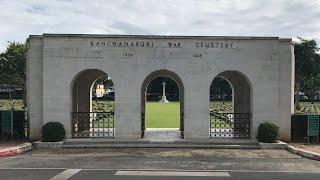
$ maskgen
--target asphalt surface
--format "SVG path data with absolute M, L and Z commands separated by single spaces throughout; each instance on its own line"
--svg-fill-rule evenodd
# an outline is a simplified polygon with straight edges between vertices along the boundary
M 2 169 L 0 172 L 0 179 L 11 180 L 23 179 L 24 180 L 36 180 L 53 179 L 57 177 L 57 179 L 86 180 L 91 179 L 91 180 L 95 179 L 128 180 L 142 180 L 140 179 L 149 180 L 191 180 L 195 179 L 204 180 L 209 180 L 215 179 L 219 180 L 225 179 L 250 180 L 268 180 L 272 179 L 291 180 L 318 180 L 320 176 L 320 173 L 291 172 L 248 172 L 226 171 L 210 171 L 211 176 L 202 175 L 196 176 L 192 176 L 188 175 L 188 173 L 202 173 L 206 174 L 208 172 L 203 172 L 195 171 L 189 172 L 185 175 L 179 171 L 178 172 L 182 175 L 176 176 L 165 175 L 167 171 L 160 176 L 158 175 L 154 176 L 148 175 L 116 175 L 117 170 L 80 170 L 78 173 L 74 174 L 70 177 L 61 175 L 65 170 L 59 169 L 12 169 L 10 170 L 6 169 Z M 149 171 L 153 173 L 158 171 Z
M 268 179 L 320 179 L 320 162 L 304 158 L 290 153 L 284 150 L 236 150 L 214 149 L 188 149 L 174 148 L 170 149 L 148 148 L 140 148 L 136 149 L 132 148 L 118 149 L 62 149 L 50 150 L 38 149 L 18 156 L 5 158 L 0 158 L 0 179 L 30 179 L 34 180 L 39 179 L 48 179 L 52 178 L 61 179 L 113 179 L 118 180 L 133 179 L 150 179 L 154 180 L 161 179 L 182 179 L 186 180 L 191 179 L 257 179 L 261 180 Z

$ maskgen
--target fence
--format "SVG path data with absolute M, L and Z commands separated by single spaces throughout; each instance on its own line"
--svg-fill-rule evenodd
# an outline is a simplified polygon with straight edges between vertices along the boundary
M 4 122 L 6 121 L 5 116 L 5 114 L 9 114 L 8 112 L 10 112 L 10 119 L 11 117 L 11 111 L 0 111 L 0 134 L 1 138 L 7 138 L 11 137 L 11 127 L 12 125 L 12 138 L 17 139 L 28 139 L 28 132 L 29 128 L 28 127 L 28 123 L 26 113 L 25 111 L 13 111 L 12 113 L 13 117 L 13 121 L 11 125 L 11 118 L 10 120 L 9 122 Z
M 293 141 L 297 141 L 302 142 L 307 141 L 308 131 L 308 116 L 310 115 L 292 115 L 291 118 L 291 140 Z
M 75 138 L 114 138 L 115 131 L 114 130 L 114 112 L 73 112 L 72 115 L 72 137 Z
M 249 113 L 219 113 L 211 112 L 210 115 L 210 138 L 212 139 L 217 138 L 219 139 L 224 138 L 245 139 L 249 139 L 250 137 L 250 122 L 251 114 Z

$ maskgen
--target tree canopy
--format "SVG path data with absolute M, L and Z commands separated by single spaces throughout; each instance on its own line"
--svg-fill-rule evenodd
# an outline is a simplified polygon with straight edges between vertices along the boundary
M 300 42 L 295 42 L 294 45 L 295 51 L 294 49 L 295 57 L 295 79 L 296 95 L 301 91 L 305 92 L 308 97 L 312 99 L 314 98 L 316 91 L 318 91 L 320 87 L 320 55 L 316 52 L 320 50 L 319 49 L 315 40 L 308 40 L 300 38 L 299 37 Z M 299 96 L 295 96 L 297 101 L 299 100 Z
M 7 48 L 5 52 L 0 54 L 0 84 L 6 84 L 13 85 L 24 86 L 25 82 L 26 62 L 26 54 L 27 50 L 26 45 L 25 43 L 11 42 L 9 42 L 9 46 Z

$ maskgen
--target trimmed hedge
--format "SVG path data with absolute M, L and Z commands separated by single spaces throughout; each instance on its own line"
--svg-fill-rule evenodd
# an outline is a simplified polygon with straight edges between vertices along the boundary
M 259 125 L 258 131 L 257 138 L 259 142 L 268 143 L 275 143 L 277 141 L 278 137 L 279 127 L 274 124 L 266 122 Z
M 65 137 L 65 130 L 63 125 L 59 122 L 48 122 L 43 126 L 41 131 L 42 135 L 42 141 L 47 142 L 57 142 L 62 141 Z

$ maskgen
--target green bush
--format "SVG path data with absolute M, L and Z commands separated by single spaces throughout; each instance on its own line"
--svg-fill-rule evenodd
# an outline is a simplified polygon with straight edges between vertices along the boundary
M 61 123 L 57 122 L 47 122 L 42 128 L 42 132 L 41 130 L 42 136 L 42 141 L 47 142 L 55 142 L 62 141 L 65 137 L 65 131 L 64 127 Z
M 278 135 L 279 127 L 273 124 L 266 122 L 268 123 L 263 123 L 259 125 L 258 131 L 257 138 L 259 142 L 268 143 L 274 143 L 278 139 Z

